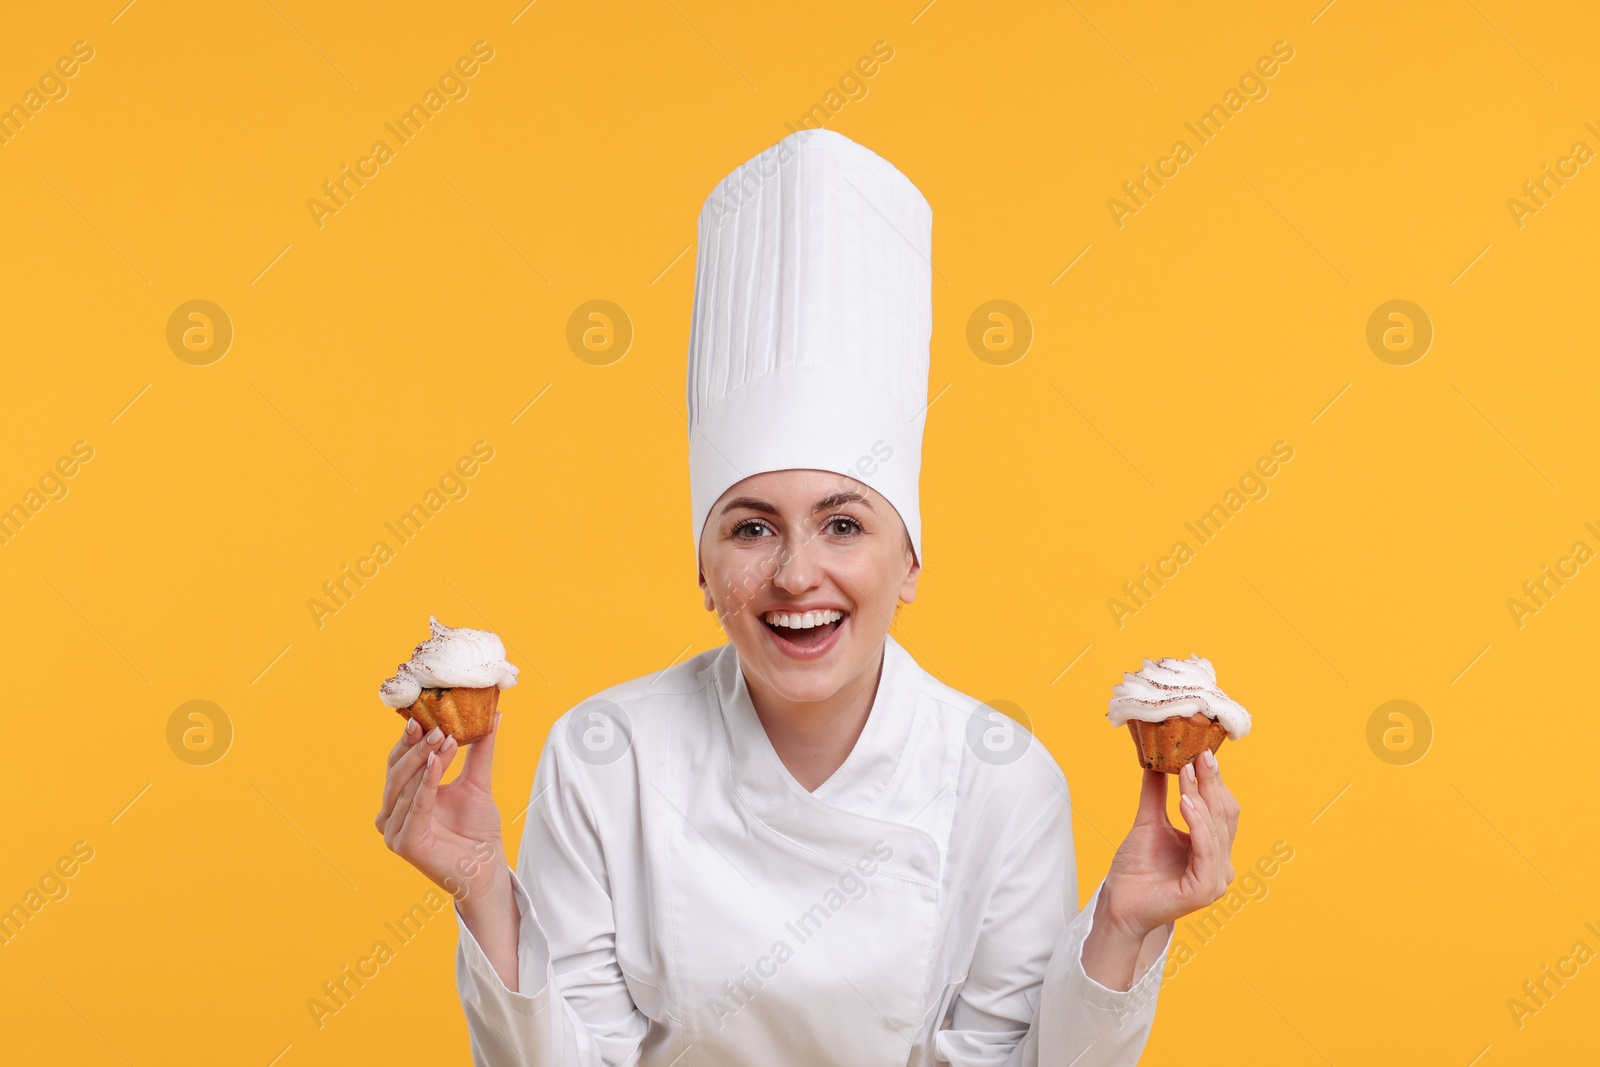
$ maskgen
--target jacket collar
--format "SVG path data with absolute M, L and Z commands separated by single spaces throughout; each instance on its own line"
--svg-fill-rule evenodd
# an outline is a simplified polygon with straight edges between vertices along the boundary
M 949 754 L 921 696 L 924 671 L 892 637 L 886 635 L 882 670 L 868 718 L 850 754 L 830 778 L 814 791 L 807 791 L 789 772 L 775 751 L 754 708 L 734 645 L 728 643 L 715 656 L 710 668 L 727 738 L 731 786 L 746 808 L 770 829 L 807 847 L 852 863 L 871 853 L 875 842 L 887 842 L 895 852 L 881 866 L 911 880 L 937 885 L 939 849 L 934 837 L 922 829 L 883 817 L 891 791 L 910 785 L 919 790 L 943 773 L 926 772 L 948 767 Z

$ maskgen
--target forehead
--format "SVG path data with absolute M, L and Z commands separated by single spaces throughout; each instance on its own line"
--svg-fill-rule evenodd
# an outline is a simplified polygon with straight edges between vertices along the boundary
M 842 493 L 858 493 L 867 498 L 875 508 L 882 509 L 888 503 L 879 493 L 858 479 L 835 472 L 810 469 L 791 469 L 765 472 L 745 478 L 725 491 L 715 504 L 713 511 L 718 513 L 730 502 L 740 498 L 756 498 L 770 503 L 782 509 L 808 509 L 823 498 Z

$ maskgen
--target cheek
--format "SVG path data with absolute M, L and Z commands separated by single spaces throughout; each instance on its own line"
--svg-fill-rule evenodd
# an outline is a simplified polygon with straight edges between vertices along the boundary
M 897 601 L 902 579 L 898 558 L 891 556 L 880 558 L 875 554 L 870 558 L 853 559 L 843 566 L 838 573 L 840 589 L 863 609 L 871 610 L 866 605 L 875 605 L 885 613 L 890 612 Z M 876 617 L 879 612 L 870 612 Z
M 737 613 L 767 585 L 772 571 L 772 553 L 751 551 L 738 553 L 712 560 L 706 570 L 707 581 L 715 601 L 726 614 Z

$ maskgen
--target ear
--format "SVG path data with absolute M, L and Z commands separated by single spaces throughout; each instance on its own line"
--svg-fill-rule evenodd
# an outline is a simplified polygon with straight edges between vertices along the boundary
M 921 571 L 920 562 L 912 555 L 911 564 L 901 589 L 899 599 L 906 604 L 915 601 L 917 581 Z
M 702 568 L 698 574 L 698 583 L 703 592 L 705 610 L 709 611 L 715 611 L 715 605 L 709 591 L 709 587 Z

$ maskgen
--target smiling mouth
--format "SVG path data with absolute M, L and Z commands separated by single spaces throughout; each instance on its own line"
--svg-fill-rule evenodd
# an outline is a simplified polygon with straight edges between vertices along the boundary
M 811 648 L 823 645 L 842 624 L 847 614 L 837 610 L 826 610 L 801 613 L 787 613 L 772 611 L 763 614 L 763 623 L 781 640 L 801 648 Z

